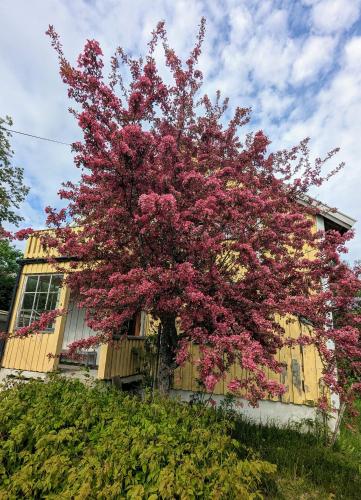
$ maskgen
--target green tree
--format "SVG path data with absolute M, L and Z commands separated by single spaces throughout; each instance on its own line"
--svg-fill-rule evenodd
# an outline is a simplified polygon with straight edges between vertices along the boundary
M 19 266 L 17 260 L 22 257 L 22 252 L 10 244 L 8 240 L 0 240 L 0 310 L 8 310 L 10 306 L 11 298 Z
M 23 180 L 23 168 L 12 166 L 11 162 L 13 154 L 10 143 L 11 132 L 6 129 L 12 125 L 12 119 L 6 115 L 5 119 L 0 117 L 0 229 L 5 221 L 6 222 L 17 225 L 23 218 L 15 212 L 13 208 L 17 209 L 28 193 L 29 188 L 24 185 Z

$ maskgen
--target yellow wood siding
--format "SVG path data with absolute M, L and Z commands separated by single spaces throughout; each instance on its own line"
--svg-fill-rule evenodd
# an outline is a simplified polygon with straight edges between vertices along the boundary
M 114 343 L 114 346 L 108 345 L 103 345 L 100 347 L 98 371 L 98 379 L 110 379 L 116 376 L 125 377 L 138 374 L 142 372 L 144 368 L 143 356 L 144 342 L 144 337 L 126 339 Z M 151 315 L 147 314 L 144 321 L 144 329 L 145 335 L 153 335 L 157 334 L 159 321 L 153 319 Z
M 33 259 L 38 258 L 45 258 L 56 255 L 58 253 L 54 249 L 46 250 L 42 247 L 39 235 L 45 231 L 37 231 L 35 234 L 29 237 L 24 254 L 25 258 Z
M 144 339 L 141 337 L 137 338 L 130 338 L 121 340 L 108 345 L 101 346 L 98 374 L 98 378 L 103 379 L 110 379 L 117 376 L 121 377 L 125 377 L 138 374 L 142 372 L 143 364 L 143 359 Z
M 268 378 L 280 382 L 286 386 L 286 393 L 279 399 L 284 403 L 303 404 L 313 405 L 322 394 L 322 390 L 320 386 L 320 382 L 323 366 L 318 352 L 315 346 L 297 346 L 293 347 L 283 347 L 276 355 L 279 361 L 284 364 L 284 368 L 281 374 L 274 373 L 268 369 Z M 180 367 L 175 371 L 174 384 L 174 389 L 195 391 L 200 389 L 197 379 L 196 363 L 199 358 L 199 351 L 198 346 L 192 345 L 190 349 L 190 355 L 189 359 L 184 366 Z M 247 371 L 243 369 L 238 365 L 233 365 L 230 369 L 225 379 L 218 382 L 213 392 L 222 395 L 228 392 L 227 387 L 228 383 L 234 378 L 245 379 L 247 376 Z M 284 328 L 286 337 L 296 338 L 302 333 L 309 335 L 310 331 L 302 331 L 308 328 L 302 325 L 297 321 L 289 323 L 285 318 L 280 318 L 279 321 Z M 312 221 L 314 221 L 313 230 L 318 230 L 315 216 Z M 305 253 L 310 251 L 305 246 Z M 271 398 L 275 401 L 279 398 Z M 313 250 L 309 257 L 314 254 Z
M 7 368 L 40 372 L 47 372 L 52 371 L 58 367 L 58 358 L 49 358 L 48 354 L 58 355 L 61 344 L 62 335 L 65 323 L 65 317 L 58 317 L 55 321 L 54 331 L 50 333 L 40 333 L 24 338 L 9 338 L 6 343 L 4 355 L 2 362 L 2 367 Z M 56 272 L 53 266 L 46 264 L 29 264 L 24 266 L 15 299 L 13 311 L 10 321 L 9 330 L 10 334 L 14 331 L 16 324 L 17 314 L 22 296 L 26 276 L 33 274 L 43 274 Z M 58 308 L 66 307 L 69 293 L 67 289 L 63 287 L 60 292 L 59 303 Z
M 278 375 L 270 370 L 268 372 L 268 378 L 284 384 L 286 388 L 285 394 L 280 398 L 269 398 L 275 401 L 280 401 L 286 403 L 313 405 L 321 395 L 320 392 L 319 381 L 322 375 L 322 364 L 317 349 L 313 346 L 297 346 L 293 347 L 283 347 L 277 355 L 279 361 L 285 365 L 283 372 Z M 182 390 L 197 391 L 201 390 L 197 380 L 199 377 L 196 368 L 196 364 L 199 357 L 199 348 L 195 345 L 190 345 L 190 358 L 183 366 L 176 369 L 174 379 L 174 389 Z M 223 395 L 229 392 L 227 388 L 229 381 L 235 378 L 246 379 L 247 375 L 247 371 L 241 368 L 239 364 L 234 364 L 230 369 L 225 378 L 217 383 L 213 392 L 214 394 Z M 305 327 L 300 325 L 298 322 L 288 323 L 283 319 L 281 321 L 286 331 L 286 336 L 293 338 L 297 338 Z

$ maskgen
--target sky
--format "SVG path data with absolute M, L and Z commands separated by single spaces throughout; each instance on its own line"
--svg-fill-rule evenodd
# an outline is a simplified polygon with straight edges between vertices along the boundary
M 207 30 L 200 67 L 204 74 L 204 91 L 213 96 L 217 89 L 230 98 L 230 106 L 252 107 L 252 118 L 248 130 L 263 130 L 271 140 L 273 149 L 291 147 L 306 137 L 310 137 L 313 157 L 323 156 L 334 147 L 342 148 L 330 168 L 343 160 L 347 166 L 313 194 L 324 202 L 359 221 L 355 224 L 356 236 L 350 244 L 347 259 L 351 262 L 361 257 L 361 0 L 137 0 L 0 0 L 0 116 L 10 115 L 14 121 L 13 129 L 70 143 L 81 138 L 74 117 L 68 113 L 69 104 L 65 85 L 60 81 L 57 59 L 45 33 L 49 24 L 53 24 L 61 37 L 66 57 L 73 63 L 88 39 L 98 39 L 108 62 L 117 47 L 121 46 L 134 56 L 144 54 L 152 30 L 161 19 L 166 21 L 170 44 L 185 59 L 192 47 L 201 17 L 206 16 Z M 69 147 L 14 134 L 11 142 L 15 153 L 13 163 L 24 168 L 26 182 L 31 188 L 29 196 L 20 208 L 24 219 L 22 227 L 40 228 L 44 226 L 44 206 L 59 206 L 57 191 L 64 180 L 76 180 L 79 176 Z

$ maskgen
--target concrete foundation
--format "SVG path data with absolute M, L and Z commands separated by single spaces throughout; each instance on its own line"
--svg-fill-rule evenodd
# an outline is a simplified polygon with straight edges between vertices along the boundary
M 23 371 L 12 369 L 5 368 L 1 368 L 0 371 L 0 383 L 3 383 L 8 377 L 12 378 L 25 379 L 45 379 L 46 375 L 46 373 L 29 371 Z
M 90 378 L 94 379 L 97 378 L 97 369 L 91 369 L 87 372 L 79 366 L 73 365 L 65 365 L 60 364 L 58 370 L 61 375 L 67 378 L 75 378 L 86 381 Z M 0 383 L 4 382 L 7 377 L 22 379 L 46 379 L 48 373 L 40 372 L 28 371 L 24 370 L 24 371 L 14 369 L 2 368 L 0 370 Z
M 255 408 L 249 405 L 247 400 L 240 398 L 236 398 L 233 409 L 237 412 L 245 417 L 249 421 L 266 425 L 274 425 L 279 427 L 283 427 L 294 424 L 300 424 L 306 431 L 308 426 L 306 422 L 314 422 L 320 419 L 318 412 L 316 407 L 271 401 L 267 401 L 263 400 L 258 402 L 258 407 Z M 171 393 L 173 397 L 179 398 L 183 401 L 190 401 L 195 393 L 191 391 L 177 390 L 172 390 Z M 218 407 L 224 399 L 224 395 L 212 395 L 212 399 Z M 332 433 L 336 424 L 337 412 L 334 417 L 330 418 L 328 425 Z

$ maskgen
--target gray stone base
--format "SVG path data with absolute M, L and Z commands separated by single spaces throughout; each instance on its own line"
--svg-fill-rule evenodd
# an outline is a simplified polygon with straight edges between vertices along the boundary
M 24 371 L 13 369 L 5 368 L 1 368 L 0 371 L 0 383 L 5 381 L 8 377 L 16 379 L 40 379 L 44 380 L 47 374 L 43 372 L 26 371 L 25 369 Z
M 236 397 L 233 409 L 243 416 L 249 421 L 266 425 L 274 425 L 279 427 L 283 427 L 294 424 L 299 424 L 299 430 L 307 430 L 309 426 L 307 422 L 309 423 L 321 420 L 316 407 L 264 400 L 259 401 L 258 406 L 255 408 L 249 405 L 245 399 Z M 190 401 L 195 393 L 191 391 L 179 390 L 171 390 L 172 396 L 180 398 L 183 401 Z M 331 432 L 333 431 L 336 423 L 337 413 L 335 413 L 335 416 L 329 419 L 328 425 Z M 224 400 L 224 395 L 211 395 L 217 406 Z
M 84 371 L 81 367 L 74 365 L 59 364 L 58 372 L 63 376 L 67 378 L 75 378 L 83 380 L 86 380 L 90 378 L 94 379 L 97 378 L 97 369 L 90 369 L 89 372 Z M 4 368 L 0 368 L 0 383 L 5 381 L 7 377 L 11 377 L 13 379 L 17 379 L 21 380 L 28 379 L 46 379 L 48 373 L 22 370 Z

